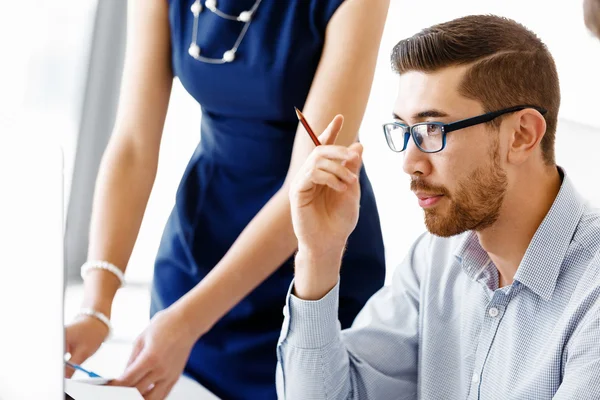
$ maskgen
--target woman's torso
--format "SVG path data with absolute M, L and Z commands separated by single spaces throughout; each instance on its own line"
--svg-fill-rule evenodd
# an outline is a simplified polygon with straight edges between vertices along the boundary
M 193 37 L 194 18 L 190 9 L 193 1 L 171 0 L 169 16 L 171 29 L 172 63 L 174 73 L 202 108 L 201 140 L 184 174 L 177 194 L 175 207 L 166 228 L 157 258 L 153 291 L 153 312 L 167 307 L 198 283 L 221 259 L 240 233 L 283 183 L 289 165 L 297 124 L 294 107 L 303 107 L 321 55 L 327 23 L 343 0 L 262 0 L 250 25 L 233 62 L 220 65 L 199 62 L 187 53 Z M 293 275 L 293 266 L 291 258 L 222 319 L 194 347 L 186 371 L 221 396 L 231 398 L 265 398 L 274 396 L 275 346 L 283 318 L 282 311 L 287 291 Z M 340 303 L 340 320 L 347 327 L 364 303 L 384 282 L 383 246 L 375 200 L 364 169 L 361 174 L 361 214 L 357 228 L 350 238 L 344 261 Z M 205 8 L 197 18 L 197 42 L 203 56 L 219 58 L 233 46 L 244 24 L 236 21 L 226 21 Z M 253 7 L 255 0 L 218 0 L 217 5 L 222 12 L 234 15 Z

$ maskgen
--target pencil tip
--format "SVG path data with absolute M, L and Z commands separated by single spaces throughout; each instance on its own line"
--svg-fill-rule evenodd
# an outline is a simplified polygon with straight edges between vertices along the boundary
M 298 108 L 294 107 L 296 114 L 299 120 L 300 119 L 302 118 L 302 114 Z

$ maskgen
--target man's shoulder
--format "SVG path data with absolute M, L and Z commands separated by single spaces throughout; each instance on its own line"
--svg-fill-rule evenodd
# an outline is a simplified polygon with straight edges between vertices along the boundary
M 589 302 L 591 296 L 595 299 L 592 303 L 596 302 L 600 297 L 600 209 L 594 209 L 587 206 L 586 207 L 572 240 L 573 245 L 569 259 L 569 268 L 564 271 L 569 271 L 577 277 L 578 281 L 575 300 Z M 566 272 L 568 277 L 570 272 Z
M 600 209 L 591 207 L 587 205 L 573 237 L 573 242 L 577 243 L 583 250 L 593 255 L 600 254 Z

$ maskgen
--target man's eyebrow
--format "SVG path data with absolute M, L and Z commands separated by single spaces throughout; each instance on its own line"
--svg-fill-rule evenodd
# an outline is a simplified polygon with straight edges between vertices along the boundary
M 431 109 L 429 110 L 422 111 L 413 115 L 412 119 L 415 120 L 422 120 L 426 118 L 439 118 L 446 117 L 449 115 L 441 110 Z M 404 119 L 394 112 L 393 111 L 392 116 L 394 119 L 404 121 Z
M 448 116 L 448 114 L 440 110 L 432 109 L 430 110 L 426 110 L 413 115 L 413 119 L 419 119 L 419 120 L 431 117 L 439 118 Z

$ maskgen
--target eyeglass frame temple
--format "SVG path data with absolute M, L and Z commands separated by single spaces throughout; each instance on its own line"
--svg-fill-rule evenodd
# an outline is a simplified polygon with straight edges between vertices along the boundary
M 547 113 L 547 110 L 541 107 L 530 105 L 523 105 L 519 106 L 516 106 L 492 112 L 487 113 L 482 115 L 461 120 L 451 123 L 443 125 L 443 134 L 447 133 L 483 123 L 489 122 L 497 118 L 502 115 L 523 110 L 529 108 L 534 109 L 544 115 Z

